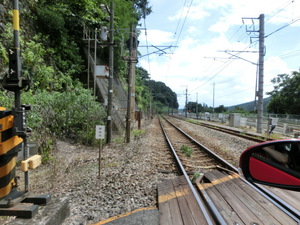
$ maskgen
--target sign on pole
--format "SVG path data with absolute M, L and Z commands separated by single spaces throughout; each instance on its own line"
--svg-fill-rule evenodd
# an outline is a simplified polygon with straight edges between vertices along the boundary
M 96 125 L 96 133 L 95 138 L 98 139 L 105 139 L 105 126 L 101 125 Z
M 100 180 L 101 164 L 101 156 L 102 144 L 102 140 L 105 139 L 105 126 L 101 125 L 96 125 L 96 129 L 95 136 L 96 139 L 100 139 L 99 148 L 99 173 L 98 177 Z

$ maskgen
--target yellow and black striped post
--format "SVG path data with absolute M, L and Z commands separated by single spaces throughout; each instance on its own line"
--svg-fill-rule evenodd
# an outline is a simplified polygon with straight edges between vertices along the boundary
M 29 151 L 27 143 L 27 138 L 28 134 L 31 130 L 27 127 L 26 120 L 26 111 L 30 111 L 31 107 L 27 105 L 21 105 L 21 90 L 30 86 L 30 79 L 25 79 L 21 73 L 21 62 L 20 51 L 19 32 L 20 28 L 19 21 L 19 13 L 18 0 L 12 0 L 13 4 L 13 18 L 14 44 L 13 48 L 9 49 L 9 72 L 3 77 L 2 84 L 3 88 L 10 91 L 13 91 L 15 95 L 15 108 L 8 110 L 0 106 L 0 216 L 14 216 L 26 218 L 31 218 L 37 212 L 38 204 L 46 204 L 51 200 L 51 195 L 29 196 L 28 188 L 29 180 L 28 169 L 34 169 L 41 164 L 41 156 L 37 155 L 29 157 Z M 22 172 L 24 172 L 24 182 L 25 186 L 24 191 L 18 191 L 17 188 L 16 165 L 16 159 L 19 151 L 23 150 L 23 161 L 21 162 Z M 22 202 L 31 204 L 18 204 Z
M 14 116 L 12 115 L 12 111 L 9 111 L 2 107 L 0 107 L 0 200 L 10 194 L 12 190 L 16 187 L 15 174 L 16 161 L 16 157 L 22 146 L 23 139 L 17 136 L 14 131 Z

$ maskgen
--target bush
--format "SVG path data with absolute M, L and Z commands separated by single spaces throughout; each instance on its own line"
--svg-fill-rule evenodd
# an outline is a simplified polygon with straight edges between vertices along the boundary
M 89 90 L 78 87 L 73 90 L 68 92 L 45 92 L 45 91 L 32 95 L 29 93 L 24 95 L 24 103 L 32 104 L 33 109 L 28 118 L 28 123 L 35 131 L 43 127 L 48 128 L 55 136 L 75 139 L 78 142 L 82 142 L 88 138 L 90 143 L 93 143 L 94 133 L 95 135 L 94 126 L 96 124 L 102 124 L 105 114 L 103 107 L 99 103 L 94 101 L 92 94 Z M 87 123 L 90 130 L 86 131 Z
M 51 150 L 55 149 L 56 138 L 70 139 L 75 142 L 89 144 L 91 145 L 95 143 L 95 124 L 103 124 L 104 117 L 106 115 L 103 108 L 99 103 L 94 101 L 91 91 L 88 90 L 81 87 L 77 87 L 73 90 L 68 92 L 49 92 L 43 91 L 33 94 L 29 92 L 22 94 L 22 103 L 32 105 L 32 110 L 28 113 L 27 118 L 28 125 L 32 130 L 32 134 L 31 139 L 38 145 L 39 153 L 48 159 L 51 159 Z

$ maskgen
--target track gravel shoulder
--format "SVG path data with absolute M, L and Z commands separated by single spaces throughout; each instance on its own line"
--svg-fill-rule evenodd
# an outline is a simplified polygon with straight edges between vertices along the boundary
M 115 140 L 111 145 L 106 145 L 103 149 L 101 160 L 101 177 L 98 179 L 98 147 L 88 147 L 80 145 L 75 145 L 62 141 L 57 141 L 57 149 L 54 160 L 49 164 L 43 165 L 37 169 L 30 172 L 30 184 L 29 189 L 32 194 L 42 194 L 49 193 L 55 198 L 65 197 L 69 198 L 71 211 L 71 216 L 65 221 L 64 225 L 70 225 L 91 224 L 105 219 L 141 208 L 148 207 L 152 207 L 157 205 L 157 184 L 163 180 L 176 176 L 172 173 L 159 173 L 165 157 L 167 155 L 166 150 L 165 142 L 156 116 L 152 121 L 144 122 L 142 129 L 146 132 L 139 136 L 132 137 L 131 143 L 119 143 Z M 199 126 L 194 126 L 188 123 L 180 122 L 183 129 L 194 135 L 200 141 L 204 141 L 208 144 L 212 142 L 214 146 L 223 146 L 224 152 L 224 142 L 227 142 L 226 151 L 233 152 L 230 156 L 233 162 L 238 162 L 238 158 L 241 151 L 245 149 L 249 143 L 239 142 L 233 147 L 234 139 L 223 135 L 215 136 L 215 132 L 208 130 L 198 131 Z M 7 221 L 14 219 L 10 218 Z
M 142 127 L 145 133 L 139 136 L 132 136 L 131 144 L 113 142 L 111 145 L 106 145 L 103 149 L 101 160 L 101 175 L 99 180 L 98 175 L 98 147 L 88 147 L 80 145 L 75 145 L 62 141 L 57 141 L 57 151 L 55 154 L 55 158 L 51 164 L 43 165 L 37 169 L 30 172 L 30 184 L 29 189 L 31 193 L 36 194 L 50 193 L 54 197 L 58 198 L 63 197 L 68 197 L 70 202 L 71 216 L 65 221 L 64 225 L 90 224 L 121 214 L 133 211 L 140 208 L 156 206 L 157 202 L 157 185 L 161 180 L 169 178 L 171 174 L 165 174 L 157 173 L 159 161 L 157 157 L 163 147 L 164 141 L 157 118 Z M 14 219 L 10 218 L 7 221 Z

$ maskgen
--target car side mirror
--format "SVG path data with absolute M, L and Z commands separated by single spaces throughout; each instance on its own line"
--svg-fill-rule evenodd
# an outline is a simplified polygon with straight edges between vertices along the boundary
M 246 180 L 256 183 L 287 189 L 300 191 L 300 139 L 292 139 L 290 140 L 281 140 L 266 142 L 253 146 L 249 148 L 243 152 L 240 158 L 240 167 Z

